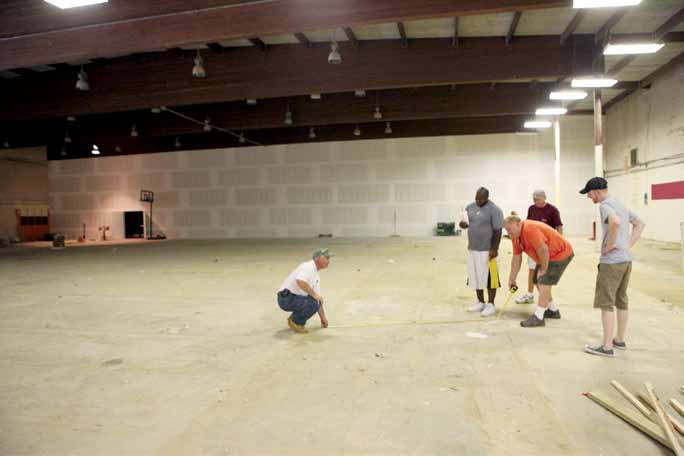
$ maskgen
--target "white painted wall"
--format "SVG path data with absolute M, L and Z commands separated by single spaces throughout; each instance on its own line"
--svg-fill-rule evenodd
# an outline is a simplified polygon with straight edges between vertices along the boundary
M 12 239 L 17 237 L 16 222 L 16 209 L 20 210 L 23 215 L 34 216 L 47 216 L 48 204 L 48 179 L 46 153 L 45 148 L 27 148 L 23 149 L 10 149 L 0 151 L 0 239 Z
M 628 97 L 608 113 L 606 121 L 606 169 L 615 171 L 607 174 L 611 193 L 624 202 L 646 222 L 647 226 L 644 237 L 661 241 L 680 242 L 680 223 L 684 221 L 684 199 L 662 200 L 651 201 L 651 185 L 684 180 L 684 72 L 680 66 L 679 71 L 673 71 L 666 77 L 654 83 L 651 89 L 640 91 Z M 632 148 L 638 148 L 639 162 L 655 161 L 647 165 L 629 169 L 629 153 Z M 647 193 L 647 202 L 643 200 Z
M 343 237 L 387 236 L 392 233 L 394 210 L 398 215 L 398 233 L 407 236 L 429 236 L 438 221 L 455 221 L 460 207 L 472 201 L 477 188 L 484 185 L 490 189 L 492 199 L 507 213 L 514 209 L 525 216 L 534 189 L 544 187 L 553 203 L 554 148 L 552 130 L 536 135 L 512 134 L 353 141 L 198 151 L 173 152 L 131 156 L 55 161 L 49 165 L 49 187 L 54 229 L 73 237 L 80 235 L 81 223 L 86 222 L 89 237 L 96 237 L 98 225 L 113 225 L 112 213 L 149 208 L 138 201 L 141 188 L 155 191 L 154 228 L 170 237 L 196 238 L 249 237 L 312 237 L 324 232 Z M 592 174 L 593 163 L 592 117 L 569 117 L 561 123 L 562 155 L 561 212 L 569 234 L 589 235 L 591 231 L 592 206 L 576 192 Z

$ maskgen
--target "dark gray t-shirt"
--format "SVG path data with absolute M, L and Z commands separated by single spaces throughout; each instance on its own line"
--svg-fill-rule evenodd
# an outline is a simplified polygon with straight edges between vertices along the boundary
M 635 214 L 628 210 L 623 204 L 613 197 L 609 196 L 599 206 L 603 233 L 602 250 L 606 248 L 608 239 L 609 229 L 608 217 L 614 213 L 620 219 L 620 223 L 615 243 L 615 248 L 606 254 L 601 256 L 600 263 L 607 264 L 613 264 L 627 262 L 632 260 L 631 254 L 629 248 L 630 228 L 631 222 L 637 218 Z
M 474 202 L 466 207 L 466 211 L 469 225 L 468 230 L 468 250 L 479 251 L 488 251 L 491 247 L 491 242 L 494 230 L 498 230 L 502 229 L 503 221 L 503 214 L 500 208 L 490 200 L 484 206 L 480 207 Z

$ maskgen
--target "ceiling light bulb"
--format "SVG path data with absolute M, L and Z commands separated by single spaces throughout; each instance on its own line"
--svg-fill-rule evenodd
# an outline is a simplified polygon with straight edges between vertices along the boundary
M 72 142 L 72 140 L 70 136 L 67 131 L 67 133 L 66 134 L 65 132 L 64 143 L 69 144 L 73 143 Z
M 375 120 L 379 120 L 383 117 L 381 112 L 379 106 L 376 105 L 374 112 L 373 117 Z
M 81 69 L 78 74 L 76 85 L 75 84 L 76 89 L 83 91 L 89 91 L 90 87 L 88 81 L 88 76 L 86 72 L 84 70 L 82 66 Z
M 332 42 L 331 45 L 331 50 L 328 56 L 328 63 L 331 64 L 341 64 L 342 62 L 342 57 L 338 49 L 338 45 L 337 42 Z
M 558 107 L 545 107 L 543 108 L 538 108 L 535 113 L 535 114 L 539 116 L 552 115 L 563 115 L 567 113 L 567 109 L 566 108 Z
M 245 139 L 244 134 L 245 133 L 241 132 L 238 139 L 239 141 L 239 143 L 245 143 L 246 141 L 246 137 Z
M 75 122 L 76 121 L 76 117 L 72 115 L 68 116 L 67 117 L 67 121 L 71 122 Z
M 539 129 L 548 128 L 553 124 L 549 121 L 543 120 L 541 121 L 526 121 L 524 124 L 524 128 L 533 129 Z
M 114 150 L 115 150 L 116 153 L 121 153 L 122 151 L 121 147 L 118 145 L 116 145 Z
M 311 139 L 315 139 L 316 137 L 316 135 L 314 127 L 310 127 L 308 136 L 310 140 Z
M 138 137 L 139 135 L 138 131 L 137 130 L 135 125 L 133 125 L 131 129 L 130 136 L 133 137 Z
M 181 147 L 181 143 L 179 138 L 177 137 L 176 137 L 174 142 L 174 146 L 175 148 L 179 148 Z
M 65 146 L 62 146 L 61 150 L 60 155 L 63 157 L 67 155 L 67 151 Z
M 586 77 L 584 78 L 576 78 L 572 79 L 571 83 L 571 87 L 576 88 L 605 88 L 614 86 L 618 82 L 616 79 L 601 77 Z
M 93 145 L 92 147 L 91 154 L 94 155 L 99 155 L 100 153 L 99 149 L 97 145 Z
M 204 122 L 203 129 L 203 131 L 208 132 L 212 131 L 212 127 L 210 123 L 210 118 L 207 116 Z
M 386 124 L 384 132 L 386 134 L 392 134 L 393 131 L 392 130 L 391 124 L 390 122 L 386 122 Z
M 8 148 L 10 147 L 10 144 L 8 139 L 4 139 L 3 142 L 3 147 Z
M 293 124 L 293 120 L 291 111 L 287 110 L 285 114 L 284 123 L 286 125 L 291 125 Z
M 252 106 L 257 105 L 257 99 L 246 99 L 246 104 Z
M 312 93 L 311 95 L 310 93 L 310 98 L 313 100 L 320 100 L 322 97 L 320 93 Z
M 665 44 L 653 43 L 633 43 L 631 44 L 608 44 L 604 50 L 604 55 L 624 55 L 647 54 L 657 53 Z
M 197 51 L 197 55 L 194 59 L 194 65 L 192 71 L 192 76 L 196 78 L 206 78 L 206 71 L 204 66 L 204 62 L 201 56 L 199 49 Z
M 554 91 L 550 93 L 549 98 L 552 100 L 581 100 L 587 97 L 587 92 L 581 91 L 560 90 L 562 91 Z
M 354 130 L 353 132 L 354 136 L 359 136 L 361 135 L 361 131 L 358 125 L 356 125 Z
M 366 94 L 365 90 L 356 90 L 354 93 L 355 96 L 361 98 L 365 97 L 366 95 Z
M 635 6 L 641 3 L 642 0 L 573 0 L 573 8 L 577 9 L 580 8 L 593 8 L 614 7 Z
M 48 3 L 58 7 L 58 8 L 65 9 L 84 6 L 106 3 L 109 1 L 107 0 L 44 0 Z
M 153 107 L 152 109 L 151 107 L 151 112 L 157 114 L 161 113 L 161 108 L 159 107 Z

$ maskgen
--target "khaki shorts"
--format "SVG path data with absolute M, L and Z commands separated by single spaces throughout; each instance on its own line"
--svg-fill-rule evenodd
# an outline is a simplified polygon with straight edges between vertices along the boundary
M 631 261 L 614 264 L 599 264 L 595 292 L 594 308 L 600 308 L 607 311 L 613 311 L 613 306 L 621 310 L 628 310 L 628 303 L 627 290 L 632 267 Z
M 565 270 L 574 257 L 574 254 L 572 254 L 564 260 L 558 261 L 550 261 L 548 267 L 546 274 L 539 279 L 538 278 L 538 273 L 540 269 L 540 264 L 536 265 L 533 281 L 534 284 L 548 285 L 550 286 L 557 285 Z

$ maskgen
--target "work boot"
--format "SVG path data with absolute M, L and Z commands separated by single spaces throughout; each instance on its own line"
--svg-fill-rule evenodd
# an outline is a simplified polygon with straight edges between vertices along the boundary
M 546 309 L 544 313 L 544 319 L 550 318 L 551 319 L 560 319 L 561 317 L 560 312 L 559 310 L 553 311 L 549 309 Z
M 543 319 L 539 319 L 535 314 L 532 314 L 527 320 L 523 321 L 520 322 L 521 327 L 541 327 L 545 326 L 545 322 Z
M 294 331 L 298 333 L 308 333 L 308 331 L 303 325 L 299 325 L 297 324 L 289 317 L 287 320 L 288 326 Z

